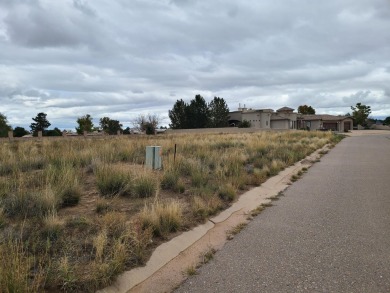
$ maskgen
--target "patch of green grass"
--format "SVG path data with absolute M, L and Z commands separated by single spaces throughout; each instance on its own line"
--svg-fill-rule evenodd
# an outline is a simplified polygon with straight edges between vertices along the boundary
M 165 172 L 164 172 L 161 184 L 162 189 L 169 190 L 174 190 L 178 183 L 180 177 L 178 173 L 174 171 L 170 170 Z
M 186 272 L 185 270 L 187 276 L 192 276 L 197 274 L 197 271 L 196 266 L 192 265 L 188 267 L 187 266 Z
M 257 208 L 251 211 L 251 216 L 254 217 L 258 215 L 264 210 L 264 206 L 260 205 L 257 207 Z
M 108 211 L 110 211 L 111 207 L 109 201 L 103 198 L 99 199 L 98 199 L 96 203 L 96 212 L 99 214 L 103 214 L 107 212 Z
M 184 193 L 185 191 L 185 186 L 184 182 L 180 179 L 179 179 L 173 189 L 173 191 L 180 193 Z
M 216 250 L 214 248 L 210 247 L 206 252 L 202 254 L 202 263 L 205 264 L 209 262 L 209 261 L 213 259 L 216 252 Z
M 262 203 L 261 206 L 265 208 L 266 207 L 270 207 L 274 205 L 270 202 L 268 203 Z
M 67 186 L 63 189 L 60 192 L 60 196 L 62 200 L 62 204 L 61 205 L 62 207 L 75 206 L 78 204 L 81 198 L 82 192 L 81 194 L 81 189 L 79 185 L 75 186 Z
M 136 178 L 135 179 L 133 185 L 133 189 L 132 191 L 135 197 L 145 198 L 148 197 L 155 196 L 158 189 L 158 182 L 155 177 L 148 173 L 143 173 L 145 174 L 141 174 Z
M 9 217 L 18 218 L 28 217 L 43 217 L 50 211 L 58 206 L 58 200 L 51 189 L 40 191 L 29 191 L 25 190 L 17 191 L 3 198 L 2 202 L 4 213 Z
M 4 215 L 4 210 L 0 205 L 0 230 L 4 225 L 5 227 L 6 222 L 5 213 Z
M 122 169 L 107 165 L 101 165 L 96 168 L 95 172 L 97 185 L 98 189 L 103 196 L 111 197 L 115 195 L 125 195 L 130 194 L 131 190 L 132 179 L 132 175 L 127 171 Z
M 240 223 L 227 232 L 227 235 L 228 239 L 232 239 L 232 235 L 233 236 L 241 232 L 248 224 L 247 222 L 243 222 L 241 223 Z
M 200 170 L 195 170 L 197 171 L 192 172 L 191 177 L 191 185 L 195 187 L 201 187 L 206 185 L 208 181 L 207 174 L 204 172 Z
M 223 200 L 230 202 L 234 201 L 236 199 L 237 195 L 236 191 L 232 185 L 228 184 L 221 186 L 218 191 L 218 196 Z

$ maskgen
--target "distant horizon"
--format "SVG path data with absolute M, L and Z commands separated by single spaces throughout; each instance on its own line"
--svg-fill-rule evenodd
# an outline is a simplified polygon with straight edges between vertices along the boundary
M 76 120 L 74 126 L 61 126 L 63 125 L 57 126 L 57 124 L 53 124 L 50 119 L 50 117 L 47 117 L 48 121 L 52 124 L 51 125 L 48 129 L 48 130 L 52 129 L 57 128 L 63 131 L 64 130 L 71 131 L 69 130 L 75 131 L 76 127 L 78 126 Z M 388 117 L 390 116 L 375 116 L 369 115 L 369 119 L 379 120 L 383 120 Z M 125 124 L 120 121 L 121 122 L 123 126 L 121 127 L 124 129 L 128 127 L 131 129 L 135 127 L 134 126 L 131 121 L 130 123 L 128 120 L 126 124 Z M 22 127 L 26 129 L 28 131 L 30 131 L 30 124 L 33 122 L 31 118 L 31 123 L 26 126 L 20 125 L 10 126 L 14 129 L 16 127 Z M 99 127 L 99 119 L 103 117 L 99 117 L 95 118 L 93 117 L 92 116 L 93 120 L 94 127 Z M 158 125 L 158 127 L 162 126 L 163 127 L 169 127 L 169 123 L 162 123 Z M 316 110 L 316 115 L 327 114 L 329 113 L 317 113 L 317 111 Z M 334 116 L 341 115 L 346 115 L 344 114 L 328 114 L 331 115 L 336 115 Z M 111 117 L 110 117 L 108 118 L 115 119 Z M 232 111 L 231 108 L 230 111 Z M 272 109 L 275 110 L 277 109 Z

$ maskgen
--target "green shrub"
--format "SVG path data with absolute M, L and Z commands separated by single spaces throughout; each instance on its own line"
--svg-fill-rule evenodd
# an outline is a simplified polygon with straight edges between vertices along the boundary
M 173 189 L 173 191 L 180 193 L 184 193 L 185 191 L 185 185 L 183 181 L 179 179 Z
M 99 191 L 103 196 L 107 196 L 122 195 L 130 194 L 131 189 L 132 177 L 130 173 L 122 169 L 113 167 L 113 166 L 104 165 L 96 168 L 95 175 L 96 173 L 97 186 Z
M 58 200 L 51 189 L 47 189 L 42 191 L 19 191 L 9 195 L 2 199 L 2 203 L 4 210 L 5 214 L 11 217 L 43 217 L 50 211 L 54 208 L 58 207 Z
M 44 219 L 44 227 L 42 231 L 44 237 L 48 238 L 52 241 L 55 241 L 60 236 L 64 229 L 65 225 L 64 226 L 64 221 L 59 218 L 55 210 L 53 210 L 47 214 Z
M 202 170 L 196 170 L 198 171 L 194 171 L 191 175 L 191 185 L 195 187 L 200 187 L 206 185 L 208 181 L 207 175 L 206 173 L 201 171 Z
M 58 262 L 57 266 L 56 277 L 58 283 L 63 291 L 68 292 L 77 291 L 79 288 L 78 284 L 78 280 L 75 272 L 74 267 L 70 262 L 68 256 L 63 256 Z
M 177 172 L 170 170 L 165 172 L 162 179 L 161 184 L 162 189 L 169 190 L 173 190 L 177 184 L 179 179 L 179 176 Z
M 238 125 L 238 128 L 250 128 L 251 126 L 251 122 L 246 120 L 241 121 Z
M 110 204 L 106 199 L 102 198 L 99 198 L 101 199 L 97 199 L 96 204 L 96 211 L 98 214 L 102 214 L 108 211 L 110 211 L 111 207 L 110 208 Z
M 1 202 L 0 205 L 0 229 L 4 226 L 5 226 L 6 221 L 5 217 L 4 210 L 1 206 Z
M 155 177 L 152 177 L 152 174 L 146 173 L 139 175 L 134 181 L 133 190 L 134 191 L 132 191 L 135 196 L 143 198 L 153 196 L 155 195 L 158 189 L 158 182 Z
M 79 186 L 68 186 L 61 190 L 60 193 L 60 197 L 62 201 L 62 202 L 61 206 L 64 207 L 70 206 L 74 206 L 78 204 L 80 200 L 81 196 L 81 190 Z
M 153 123 L 147 122 L 147 124 L 146 122 L 144 126 L 145 130 L 145 133 L 148 135 L 154 135 L 155 133 L 155 125 L 154 127 Z
M 232 185 L 228 184 L 221 186 L 218 191 L 218 196 L 222 199 L 230 202 L 235 200 L 237 195 L 236 191 Z

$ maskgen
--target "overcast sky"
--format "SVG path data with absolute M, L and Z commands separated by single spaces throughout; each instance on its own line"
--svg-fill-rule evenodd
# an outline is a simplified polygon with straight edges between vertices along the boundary
M 217 96 L 224 98 L 231 110 L 236 110 L 240 103 L 253 108 L 278 108 L 288 106 L 296 109 L 300 104 L 312 105 L 318 113 L 345 114 L 358 102 L 371 106 L 373 117 L 390 116 L 390 0 L 329 0 L 325 1 L 303 0 L 52 0 L 0 0 L 0 112 L 6 115 L 11 125 L 28 127 L 38 112 L 45 112 L 53 127 L 70 129 L 76 127 L 76 118 L 88 114 L 92 115 L 95 125 L 103 115 L 118 120 L 126 126 L 131 126 L 131 121 L 141 113 L 159 114 L 165 125 L 169 124 L 168 113 L 177 99 L 189 101 L 199 93 L 208 101 Z

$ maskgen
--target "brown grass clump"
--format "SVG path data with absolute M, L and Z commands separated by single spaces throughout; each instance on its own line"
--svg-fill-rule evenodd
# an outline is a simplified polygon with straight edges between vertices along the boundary
M 28 252 L 22 242 L 18 240 L 9 240 L 0 243 L 0 254 L 1 258 L 0 265 L 0 290 L 3 292 L 41 292 L 43 286 L 45 285 L 46 273 L 42 266 L 42 263 L 36 261 L 33 255 Z M 31 273 L 35 265 L 36 267 L 34 274 Z
M 147 228 L 149 227 L 153 230 L 154 235 L 164 237 L 170 232 L 174 232 L 178 230 L 183 224 L 183 212 L 182 207 L 179 202 L 175 201 L 163 202 L 165 203 L 157 202 L 150 205 L 145 205 L 144 209 L 140 212 L 140 219 L 143 227 Z
M 115 195 L 126 195 L 131 194 L 132 182 L 133 178 L 131 173 L 127 170 L 116 166 L 112 166 L 103 164 L 96 167 L 95 173 L 96 177 L 97 187 L 100 193 L 104 196 L 111 197 Z

